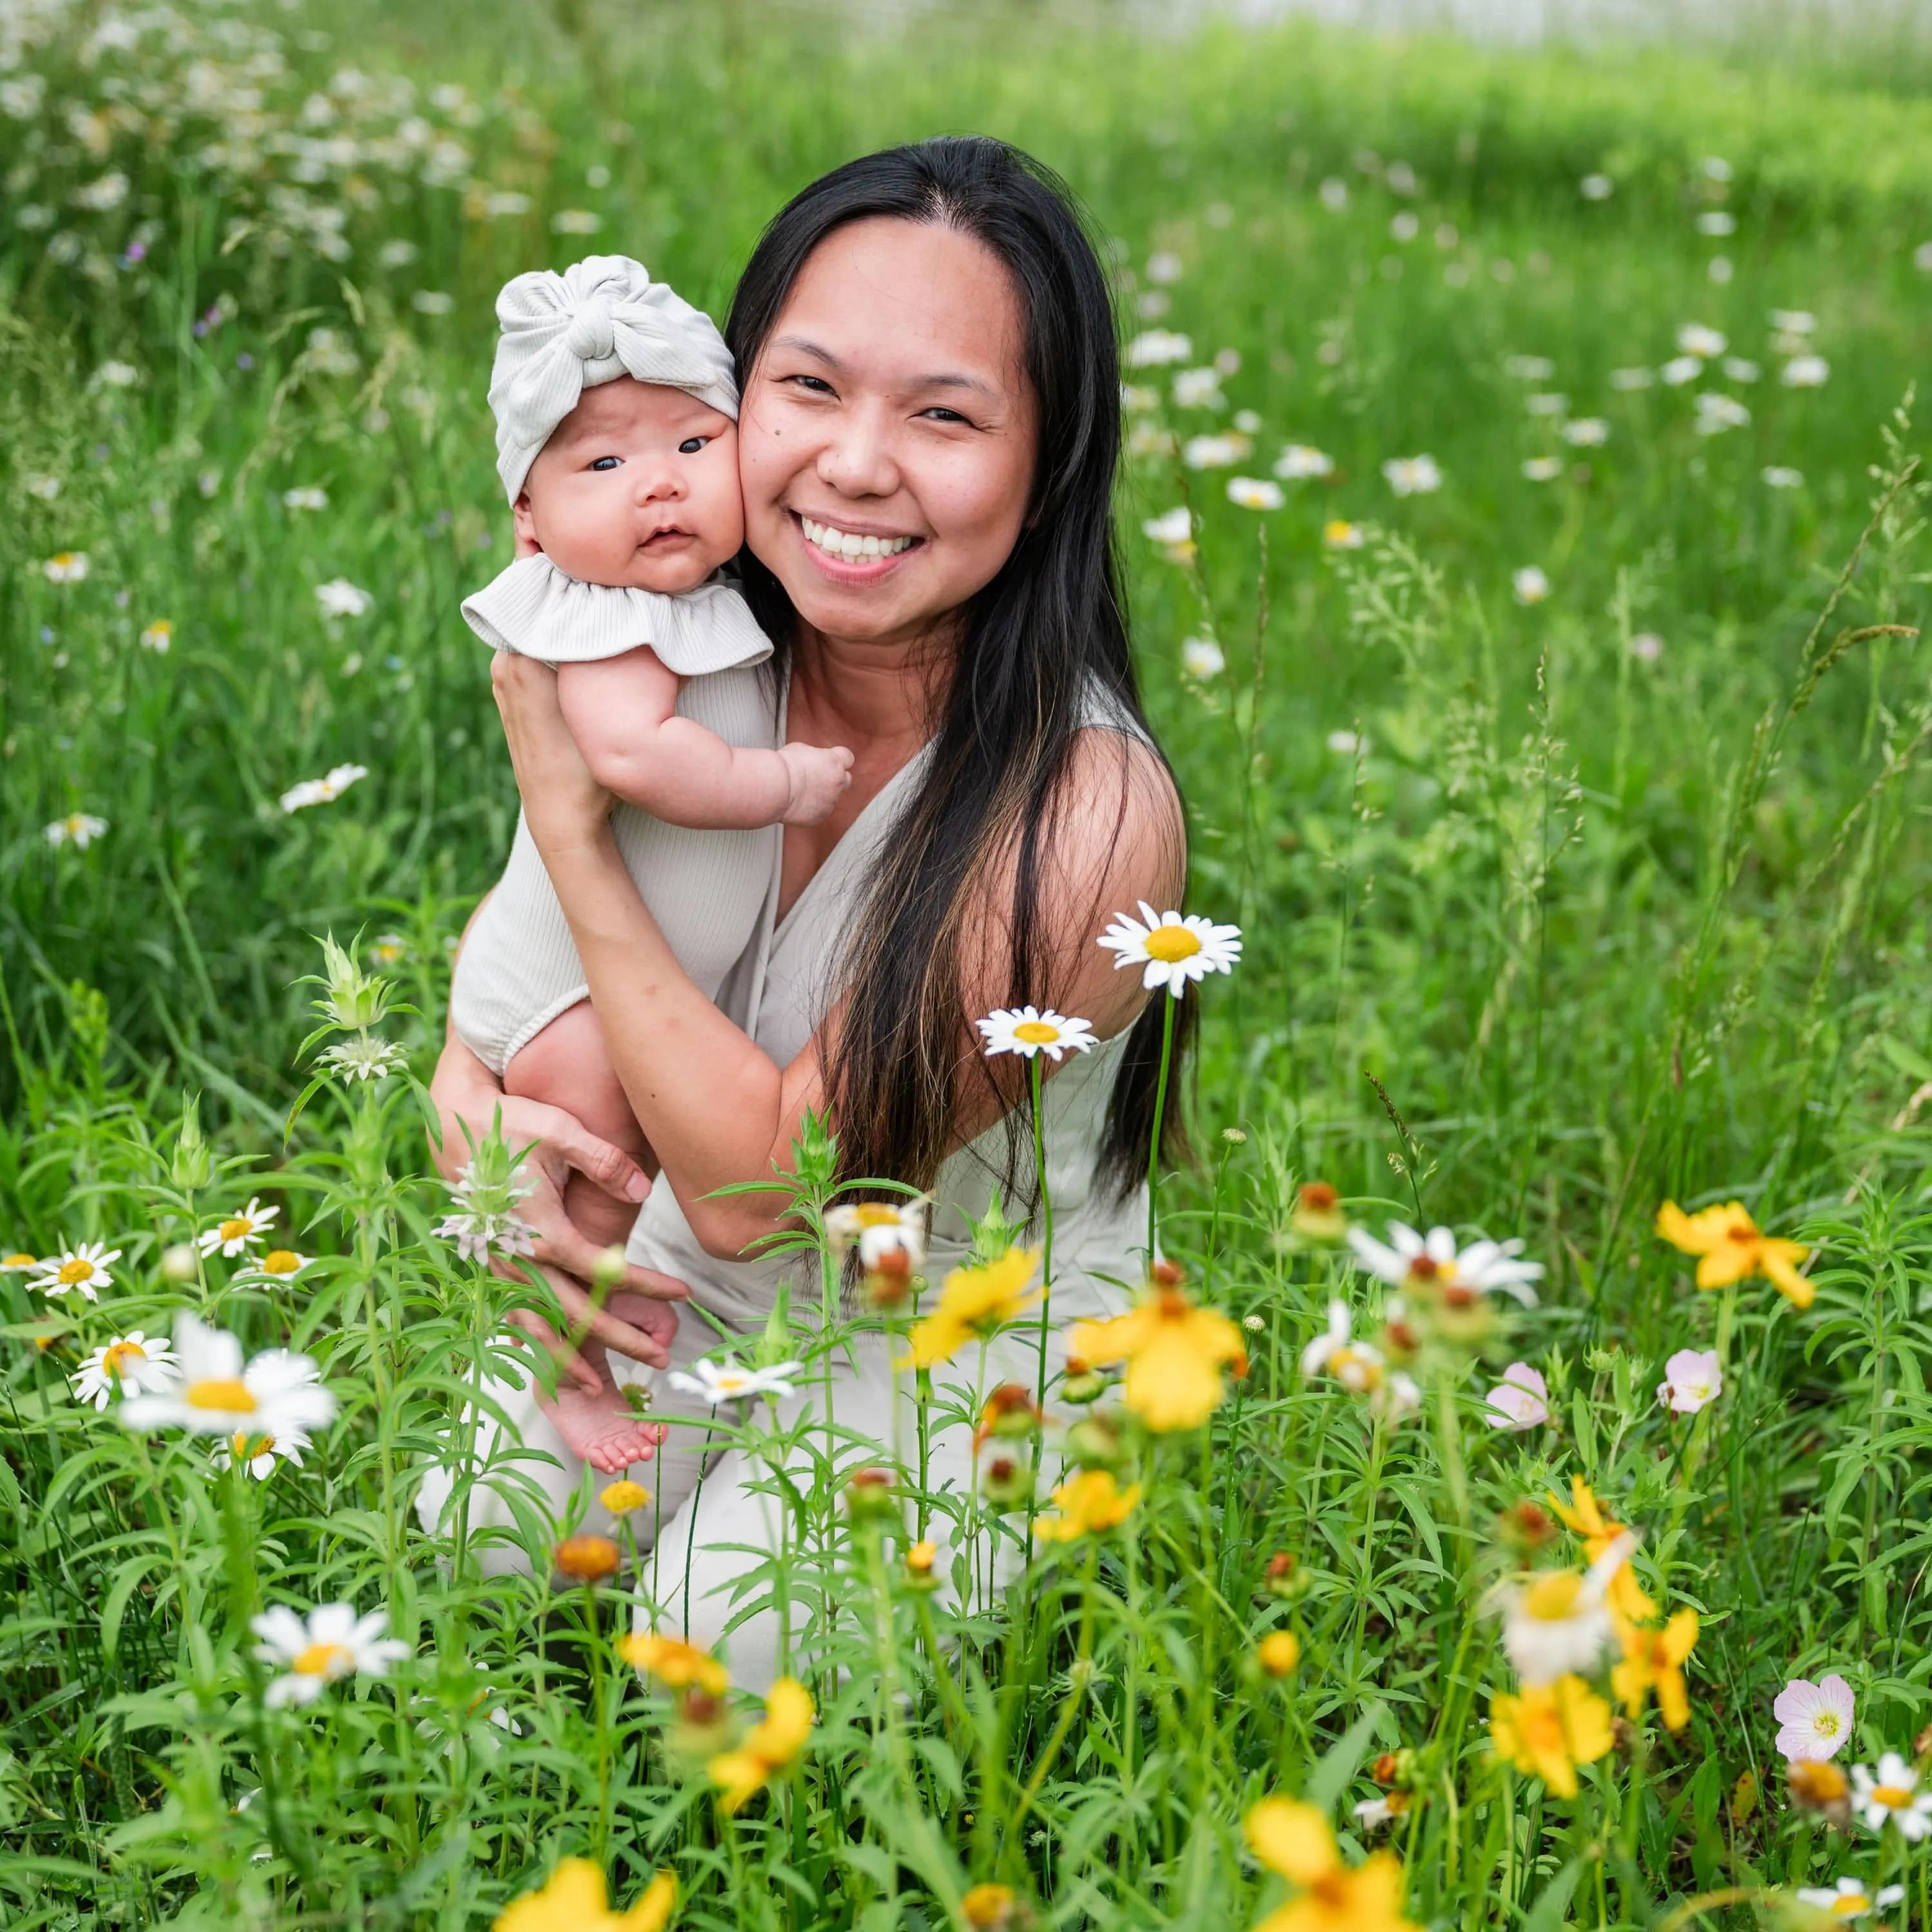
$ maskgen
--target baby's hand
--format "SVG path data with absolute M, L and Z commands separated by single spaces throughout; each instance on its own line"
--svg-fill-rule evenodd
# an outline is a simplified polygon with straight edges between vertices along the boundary
M 825 819 L 850 784 L 854 755 L 849 749 L 842 746 L 823 747 L 790 742 L 780 749 L 791 780 L 790 796 L 780 822 L 788 824 L 812 825 Z

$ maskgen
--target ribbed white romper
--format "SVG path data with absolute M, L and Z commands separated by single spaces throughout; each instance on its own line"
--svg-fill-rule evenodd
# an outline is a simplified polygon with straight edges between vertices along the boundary
M 681 596 L 580 583 L 539 555 L 518 560 L 462 604 L 463 616 L 486 644 L 554 664 L 604 660 L 646 644 L 682 680 L 677 712 L 738 748 L 774 748 L 773 702 L 763 686 L 771 646 L 737 590 L 715 579 Z M 460 954 L 452 991 L 452 1017 L 459 1037 L 500 1078 L 514 1054 L 552 1020 L 588 994 L 583 970 L 562 909 L 520 813 L 512 851 L 500 880 L 476 920 Z M 628 871 L 686 973 L 710 998 L 753 938 L 765 902 L 781 832 L 777 826 L 750 830 L 695 830 L 670 824 L 622 801 L 613 809 L 612 826 Z

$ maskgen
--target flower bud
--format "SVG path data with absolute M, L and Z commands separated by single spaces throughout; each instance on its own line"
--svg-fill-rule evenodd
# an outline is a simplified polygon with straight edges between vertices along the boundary
M 1097 1400 L 1109 1385 L 1107 1375 L 1094 1370 L 1082 1358 L 1070 1355 L 1066 1360 L 1064 1378 L 1058 1390 L 1061 1399 L 1069 1403 L 1083 1406 Z
M 989 1505 L 1004 1511 L 1023 1508 L 1031 1498 L 1034 1485 L 1031 1469 L 1026 1461 L 1010 1455 L 999 1453 L 988 1460 L 982 1475 L 981 1490 Z
M 888 1311 L 904 1304 L 910 1292 L 914 1267 L 912 1256 L 904 1247 L 898 1247 L 882 1252 L 862 1277 L 862 1291 L 866 1305 L 874 1310 Z
M 1348 1225 L 1346 1216 L 1341 1210 L 1338 1192 L 1330 1184 L 1316 1180 L 1304 1185 L 1298 1191 L 1297 1204 L 1291 1216 L 1291 1230 L 1304 1240 L 1324 1245 L 1335 1245 L 1346 1239 Z
M 1111 1412 L 1094 1412 L 1073 1424 L 1067 1430 L 1064 1446 L 1067 1457 L 1082 1468 L 1118 1469 L 1124 1460 L 1127 1446 L 1117 1420 Z
M 1285 1678 L 1295 1670 L 1301 1658 L 1300 1640 L 1292 1630 L 1276 1629 L 1262 1638 L 1256 1648 L 1256 1661 L 1264 1675 L 1278 1680 Z
M 1165 1258 L 1155 1261 L 1150 1270 L 1150 1279 L 1154 1286 L 1165 1289 L 1173 1289 L 1180 1287 L 1186 1281 L 1186 1270 L 1177 1262 Z
M 620 1479 L 607 1486 L 599 1494 L 599 1503 L 613 1515 L 621 1517 L 648 1505 L 652 1498 L 650 1491 L 629 1479 Z
M 923 1592 L 938 1589 L 941 1581 L 936 1573 L 939 1551 L 937 1544 L 928 1539 L 914 1544 L 904 1553 L 903 1582 L 908 1589 Z
M 979 1432 L 980 1440 L 992 1438 L 1010 1440 L 1024 1439 L 1032 1436 L 1038 1427 L 1040 1418 L 1030 1391 L 1018 1383 L 1006 1383 L 994 1389 L 988 1397 L 982 1413 Z
M 1268 1594 L 1284 1602 L 1295 1600 L 1306 1593 L 1313 1580 L 1292 1552 L 1279 1550 L 1269 1558 L 1263 1573 L 1263 1591 Z
M 578 1534 L 565 1539 L 556 1546 L 555 1567 L 562 1575 L 576 1581 L 595 1584 L 616 1574 L 622 1558 L 618 1544 L 608 1538 L 592 1534 Z
M 897 1498 L 893 1476 L 889 1471 L 876 1466 L 862 1468 L 849 1478 L 845 1496 L 849 1514 L 854 1522 L 868 1522 L 890 1520 L 896 1514 Z
M 1549 1514 L 1534 1502 L 1525 1499 L 1509 1507 L 1497 1519 L 1496 1534 L 1498 1540 L 1513 1552 L 1526 1558 L 1534 1556 L 1546 1546 L 1556 1536 L 1556 1526 Z

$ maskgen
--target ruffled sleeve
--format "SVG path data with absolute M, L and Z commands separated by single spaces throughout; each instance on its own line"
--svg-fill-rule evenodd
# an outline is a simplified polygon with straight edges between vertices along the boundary
M 682 595 L 671 596 L 629 587 L 588 584 L 571 578 L 540 554 L 513 562 L 487 586 L 464 600 L 460 611 L 472 628 L 489 646 L 554 664 L 601 661 L 649 644 L 668 668 L 682 677 L 701 675 L 762 662 L 772 650 L 738 590 L 715 578 Z

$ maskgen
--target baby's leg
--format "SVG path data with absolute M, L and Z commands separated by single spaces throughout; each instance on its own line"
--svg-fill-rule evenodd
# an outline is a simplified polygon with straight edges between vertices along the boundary
M 590 1003 L 581 1000 L 544 1028 L 513 1058 L 505 1072 L 505 1091 L 556 1106 L 574 1114 L 591 1132 L 618 1146 L 647 1167 L 656 1165 L 608 1054 Z M 573 1451 L 603 1472 L 613 1474 L 651 1455 L 655 1436 L 616 1383 L 603 1343 L 587 1338 L 577 1356 L 578 1367 L 560 1378 L 555 1398 L 540 1397 L 540 1405 Z M 636 1204 L 609 1194 L 580 1174 L 572 1174 L 563 1192 L 565 1210 L 581 1232 L 601 1246 L 623 1247 L 638 1211 Z M 676 1327 L 676 1314 L 667 1304 L 628 1294 L 614 1299 L 612 1308 L 656 1339 L 668 1342 Z M 549 1345 L 557 1339 L 536 1316 L 518 1324 Z

